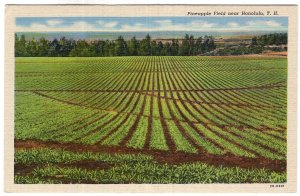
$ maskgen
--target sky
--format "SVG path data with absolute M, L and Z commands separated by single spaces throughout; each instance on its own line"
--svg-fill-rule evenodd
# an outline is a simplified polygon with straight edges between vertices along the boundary
M 190 31 L 213 32 L 213 31 L 220 32 L 236 32 L 259 31 L 288 31 L 288 17 L 206 17 L 198 17 L 20 17 L 16 18 L 16 32 L 96 32 L 144 32 L 167 31 Z

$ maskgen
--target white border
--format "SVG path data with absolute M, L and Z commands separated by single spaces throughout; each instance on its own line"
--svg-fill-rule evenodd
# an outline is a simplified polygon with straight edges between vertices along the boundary
M 202 1 L 190 0 L 152 0 L 151 3 L 148 0 L 148 2 L 140 0 L 128 0 L 124 2 L 120 0 L 104 0 L 100 1 L 96 0 L 84 0 L 80 1 L 76 0 L 45 0 L 37 2 L 40 4 L 125 4 L 123 3 L 129 4 L 201 4 L 240 4 L 242 1 L 234 0 L 230 0 L 225 2 L 221 0 L 206 0 Z M 4 62 L 4 17 L 4 8 L 5 4 L 34 4 L 38 1 L 30 0 L 0 0 L 1 8 L 1 12 L 2 20 L 0 20 L 0 23 L 2 27 L 0 31 L 2 32 L 0 34 L 2 42 L 1 48 L 0 59 Z M 281 3 L 290 4 L 298 4 L 298 0 L 284 0 L 286 1 L 278 0 L 254 0 L 246 2 L 244 0 L 243 3 L 252 4 L 283 4 Z M 0 148 L 0 152 L 2 152 L 2 157 L 1 155 L 0 160 L 1 176 L 0 185 L 2 192 L 2 194 L 7 195 L 3 191 L 4 178 L 3 173 L 3 157 L 4 147 L 1 141 Z M 1 82 L 0 80 L 1 92 L 0 100 L 3 107 L 4 99 L 4 79 L 3 81 L 4 75 L 4 66 L 2 66 L 0 71 Z M 3 142 L 4 125 L 4 115 L 2 109 L 1 116 L 1 124 L 2 140 Z M 292 194 L 281 193 L 280 195 L 296 195 L 296 193 Z M 23 193 L 18 195 L 30 195 L 33 193 Z M 226 193 L 222 195 L 232 195 L 232 193 Z M 299 86 L 298 89 L 298 101 L 300 100 L 299 97 Z M 298 114 L 297 120 L 299 123 L 300 117 Z M 298 164 L 299 162 L 299 151 L 297 151 L 298 157 Z M 273 193 L 265 193 L 261 195 L 268 195 Z M 256 195 L 255 193 L 247 194 L 248 195 Z M 299 176 L 299 170 L 297 170 L 297 176 Z M 206 195 L 214 195 L 212 192 Z M 298 76 L 300 72 L 300 69 L 298 69 Z M 299 189 L 299 179 L 297 183 Z M 68 193 L 65 195 L 70 195 L 73 193 Z M 86 193 L 81 193 L 78 195 L 82 195 Z M 112 193 L 111 195 L 116 195 L 116 193 Z M 299 104 L 296 109 L 300 108 Z M 298 20 L 298 27 L 299 25 L 299 18 Z M 298 142 L 299 140 L 299 134 L 298 135 Z M 149 195 L 155 195 L 153 194 L 146 194 Z M 299 41 L 298 43 L 298 49 L 299 47 Z M 298 51 L 298 57 L 299 55 L 299 49 Z M 129 195 L 129 193 L 123 195 Z M 14 193 L 9 195 L 15 195 Z M 191 195 L 196 195 L 196 193 Z M 178 193 L 174 195 L 179 195 Z M 299 31 L 298 36 L 299 38 Z M 298 80 L 299 83 L 299 77 Z

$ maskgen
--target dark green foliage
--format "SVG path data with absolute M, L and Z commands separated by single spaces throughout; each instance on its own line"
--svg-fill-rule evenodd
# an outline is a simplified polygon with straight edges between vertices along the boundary
M 143 40 L 138 40 L 134 37 L 127 42 L 121 35 L 115 40 L 96 40 L 92 41 L 67 39 L 64 36 L 60 39 L 46 40 L 45 38 L 26 40 L 24 34 L 19 37 L 15 34 L 15 57 L 65 57 L 69 56 L 74 57 L 92 57 L 115 56 L 179 56 L 195 56 L 215 49 L 213 37 L 210 36 L 200 37 L 195 40 L 193 36 L 187 34 L 183 40 L 179 43 L 178 39 L 173 39 L 164 43 L 161 41 L 152 40 L 149 34 Z
M 69 40 L 64 37 L 62 37 L 59 41 L 60 49 L 59 53 L 60 53 L 59 55 L 64 57 L 69 56 L 69 54 L 73 48 L 74 48 L 76 43 L 75 42 L 74 40 Z M 46 45 L 45 46 L 46 48 Z
M 147 56 L 151 55 L 151 37 L 148 35 L 150 34 L 148 34 L 145 39 L 141 40 L 139 50 L 139 55 L 143 56 Z
M 24 56 L 24 57 L 28 56 L 27 50 L 26 48 L 26 44 L 25 35 L 21 35 L 20 39 L 17 35 L 16 33 L 15 35 L 15 56 Z
M 95 51 L 93 50 L 91 50 L 91 45 L 87 43 L 87 42 L 83 40 L 79 40 L 79 42 L 78 40 L 74 48 L 74 49 L 71 50 L 69 55 L 73 57 L 80 56 L 85 57 L 92 56 L 96 56 L 94 55 Z
M 281 51 L 285 51 L 286 47 L 280 47 L 279 45 L 287 45 L 287 33 L 275 33 L 254 37 L 253 37 L 249 45 L 241 44 L 235 47 L 227 47 L 217 50 L 212 36 L 207 36 L 195 38 L 191 35 L 186 34 L 182 40 L 174 39 L 163 43 L 162 41 L 152 40 L 149 34 L 143 40 L 138 40 L 134 37 L 127 41 L 120 35 L 116 40 L 96 40 L 92 41 L 67 39 L 63 36 L 61 39 L 47 40 L 45 38 L 41 38 L 38 40 L 34 39 L 26 41 L 24 34 L 19 37 L 15 34 L 15 57 L 63 57 L 70 56 L 74 57 L 111 56 L 195 56 L 203 54 L 206 55 L 232 55 L 255 54 L 261 53 L 264 50 Z
M 253 37 L 251 41 L 251 45 L 257 45 L 257 37 Z
M 157 53 L 157 44 L 155 40 L 152 40 L 151 43 L 151 55 L 154 56 L 158 55 L 160 53 Z
M 157 45 L 157 49 L 156 50 L 157 54 L 160 54 L 161 55 L 163 51 L 164 47 L 164 45 L 163 44 L 160 40 Z
M 15 164 L 20 164 L 26 166 L 26 164 L 35 164 L 36 166 L 29 175 L 21 175 L 15 174 L 14 179 L 16 184 L 64 184 L 69 183 L 84 184 L 88 183 L 105 184 L 151 183 L 158 184 L 182 184 L 201 183 L 205 184 L 218 183 L 285 183 L 287 177 L 286 172 L 277 172 L 266 169 L 247 169 L 236 167 L 214 166 L 199 162 L 173 165 L 174 164 L 162 164 L 157 162 L 151 156 L 139 154 L 110 155 L 105 153 L 77 152 L 72 152 L 59 149 L 45 149 L 17 150 L 15 153 Z M 107 168 L 87 168 L 76 167 L 76 162 L 88 161 L 96 163 L 99 162 L 110 166 Z
M 59 56 L 60 47 L 59 43 L 57 39 L 55 39 L 49 43 L 48 48 L 48 52 L 49 50 L 48 56 L 53 57 Z M 30 55 L 28 56 L 36 56 L 32 54 Z
M 254 54 L 258 54 L 262 52 L 264 48 L 258 45 L 252 45 L 248 47 L 247 47 L 244 45 L 240 45 L 240 46 L 233 48 L 226 48 L 218 50 L 217 55 L 223 56 L 230 55 L 237 55 Z
M 128 53 L 127 43 L 125 41 L 122 36 L 119 36 L 115 43 L 115 55 L 118 56 L 126 56 Z
M 257 39 L 257 43 L 262 46 L 271 45 L 276 45 L 287 44 L 287 33 L 272 33 L 274 34 L 270 34 L 259 36 Z
M 276 47 L 276 46 L 281 45 L 286 45 L 287 43 L 287 33 L 273 33 L 275 34 L 270 34 L 264 35 L 257 37 L 253 37 L 251 40 L 251 44 L 249 45 L 240 44 L 240 45 L 236 47 L 224 48 L 219 50 L 215 53 L 210 55 L 218 55 L 222 56 L 227 55 L 235 55 L 254 54 L 258 54 L 262 52 L 263 50 L 280 51 L 286 51 L 286 48 L 282 47 Z M 275 44 L 275 48 L 270 46 L 274 46 Z
M 179 55 L 183 56 L 187 56 L 189 52 L 189 46 L 190 48 L 189 41 L 189 36 L 187 33 L 184 39 L 183 39 L 181 47 L 179 51 Z
M 173 39 L 171 45 L 171 47 L 170 51 L 171 49 L 171 54 L 169 55 L 174 56 L 178 55 L 178 51 L 179 47 L 178 40 Z
M 138 49 L 139 45 L 138 47 L 138 42 L 134 36 L 128 43 L 128 52 L 130 56 L 137 56 L 138 54 Z

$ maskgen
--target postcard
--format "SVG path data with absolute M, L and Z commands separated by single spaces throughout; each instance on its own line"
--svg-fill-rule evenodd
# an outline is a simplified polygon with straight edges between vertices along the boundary
M 8 5 L 6 9 L 5 82 L 5 187 L 8 192 L 296 192 L 296 135 L 297 49 L 297 6 L 289 5 L 210 5 L 12 5 Z

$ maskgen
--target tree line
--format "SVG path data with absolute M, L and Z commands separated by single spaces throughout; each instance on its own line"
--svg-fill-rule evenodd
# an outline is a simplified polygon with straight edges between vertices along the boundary
M 221 56 L 232 55 L 256 54 L 261 54 L 264 50 L 279 51 L 286 51 L 288 47 L 281 47 L 281 45 L 287 45 L 288 39 L 287 40 L 288 36 L 287 33 L 273 33 L 271 34 L 267 34 L 253 37 L 250 44 L 244 44 L 242 43 L 237 46 L 233 47 L 227 47 L 217 50 L 212 53 L 206 55 L 217 55 Z
M 286 45 L 288 40 L 288 38 L 287 33 L 274 33 L 270 34 L 267 34 L 252 38 L 251 45 L 267 46 L 268 45 Z
M 149 33 L 143 40 L 139 40 L 134 37 L 126 41 L 121 35 L 115 40 L 95 40 L 91 41 L 68 39 L 64 37 L 58 39 L 48 40 L 44 38 L 37 39 L 33 38 L 30 40 L 26 40 L 24 35 L 19 36 L 15 33 L 15 57 L 69 57 L 67 56 L 75 57 L 98 57 L 113 56 L 193 56 L 205 53 L 214 50 L 216 47 L 212 36 L 207 36 L 195 38 L 191 35 L 186 34 L 184 38 L 180 41 L 178 39 L 174 39 L 164 42 L 151 39 Z

